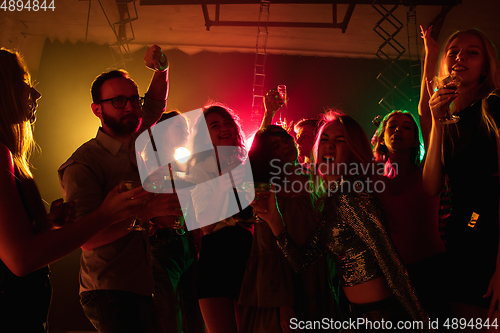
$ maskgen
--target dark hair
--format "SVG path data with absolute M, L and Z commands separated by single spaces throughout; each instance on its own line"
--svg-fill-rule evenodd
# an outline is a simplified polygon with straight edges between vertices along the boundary
M 136 149 L 141 152 L 141 156 L 143 165 L 147 168 L 150 160 L 155 158 L 153 151 L 154 150 L 148 149 L 146 145 L 150 142 L 149 135 L 143 139 L 139 140 L 136 140 Z M 173 157 L 174 153 L 173 149 L 177 148 L 169 142 L 167 144 L 162 140 L 158 138 L 159 141 L 156 141 L 157 149 L 160 149 L 161 156 L 165 156 L 169 158 Z M 155 133 L 156 126 L 163 121 L 172 118 L 176 116 L 180 116 L 186 121 L 185 117 L 178 111 L 171 111 L 167 112 L 164 112 L 156 124 L 151 127 L 151 132 Z M 164 128 L 161 124 L 160 126 L 163 130 L 168 129 L 168 127 Z M 169 128 L 171 125 L 169 123 Z
M 98 103 L 102 100 L 101 93 L 101 89 L 103 84 L 108 80 L 115 78 L 123 78 L 128 80 L 132 82 L 137 88 L 137 84 L 130 78 L 128 72 L 121 70 L 114 70 L 107 72 L 103 73 L 96 77 L 93 82 L 91 88 L 91 94 L 93 103 Z
M 413 163 L 417 166 L 419 166 L 422 159 L 422 142 L 421 138 L 420 129 L 413 115 L 409 111 L 394 110 L 385 116 L 381 122 L 373 137 L 371 142 L 374 147 L 373 151 L 377 153 L 387 154 L 387 146 L 381 144 L 381 139 L 383 139 L 388 122 L 392 116 L 399 114 L 407 116 L 413 124 L 415 130 L 414 131 L 415 139 L 418 143 L 418 146 L 411 149 L 411 158 Z
M 293 140 L 293 137 L 283 128 L 277 125 L 269 125 L 264 128 L 259 130 L 255 135 L 253 142 L 248 155 L 252 170 L 254 181 L 261 182 L 270 182 L 271 176 L 271 172 L 276 168 L 271 165 L 271 160 L 276 159 L 270 147 L 270 137 L 284 137 Z M 280 166 L 283 166 L 283 162 L 279 161 Z M 279 177 L 281 175 L 275 175 Z
M 172 111 L 164 112 L 160 118 L 157 122 L 158 123 L 171 118 L 175 116 L 181 115 L 181 113 L 179 111 L 175 110 Z
M 202 108 L 202 115 L 199 116 L 194 126 L 193 133 L 193 151 L 202 151 L 201 153 L 193 154 L 188 163 L 188 169 L 197 163 L 203 161 L 208 157 L 214 153 L 210 150 L 204 152 L 200 148 L 204 146 L 206 140 L 211 138 L 207 130 L 206 121 L 206 117 L 212 113 L 216 113 L 220 115 L 225 119 L 230 120 L 236 131 L 236 146 L 233 156 L 241 160 L 245 157 L 246 153 L 243 137 L 243 133 L 240 126 L 238 117 L 233 110 L 221 103 L 215 102 L 210 102 Z
M 321 121 L 319 119 L 309 118 L 303 118 L 296 123 L 293 128 L 295 133 L 298 133 L 299 129 L 304 127 L 305 126 L 309 126 L 313 127 L 313 128 L 315 135 L 318 129 L 321 125 Z

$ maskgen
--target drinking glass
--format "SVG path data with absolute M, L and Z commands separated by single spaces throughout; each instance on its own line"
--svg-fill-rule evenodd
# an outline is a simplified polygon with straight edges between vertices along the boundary
M 141 186 L 142 185 L 140 181 L 122 180 L 119 184 L 119 190 L 120 194 L 122 192 L 129 191 L 136 188 Z M 126 228 L 127 230 L 138 231 L 142 231 L 146 230 L 141 224 L 141 219 L 136 215 L 131 225 L 127 226 Z
M 164 181 L 165 187 L 171 187 L 175 195 L 179 189 L 186 189 L 194 187 L 196 185 L 194 180 L 184 172 L 173 172 L 168 176 L 164 176 Z M 184 214 L 177 218 L 172 228 L 177 231 L 175 232 L 180 235 L 184 235 L 186 227 L 185 228 Z M 183 207 L 183 212 L 188 209 Z
M 280 97 L 280 101 L 278 101 L 279 106 L 284 105 L 286 106 L 288 100 L 287 95 L 286 85 L 279 85 L 277 86 L 277 90 L 278 92 Z
M 432 81 L 431 81 L 434 92 L 442 88 L 451 89 L 457 89 L 460 85 L 462 81 L 461 77 L 453 73 L 448 75 L 439 77 L 438 76 L 434 77 Z M 450 109 L 448 104 L 446 113 L 441 119 L 440 117 L 440 122 L 444 124 L 452 124 L 458 122 L 460 119 L 459 115 L 451 114 Z
M 257 196 L 262 196 L 270 192 L 272 183 L 262 182 L 243 182 L 242 187 L 243 191 L 244 191 L 248 193 L 255 193 L 256 200 L 258 199 Z M 248 221 L 257 223 L 262 221 L 258 216 L 258 215 L 254 213 L 253 217 L 249 220 Z

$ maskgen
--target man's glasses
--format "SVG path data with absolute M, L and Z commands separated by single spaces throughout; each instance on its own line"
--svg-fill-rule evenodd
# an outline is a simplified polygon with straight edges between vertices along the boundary
M 114 108 L 125 108 L 127 104 L 127 101 L 130 101 L 131 105 L 136 108 L 143 106 L 144 102 L 144 97 L 134 96 L 130 97 L 130 98 L 119 96 L 120 97 L 116 97 L 102 100 L 99 103 L 110 101 Z

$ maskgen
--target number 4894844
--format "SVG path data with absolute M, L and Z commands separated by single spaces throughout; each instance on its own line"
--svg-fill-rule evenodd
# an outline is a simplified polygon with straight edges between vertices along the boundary
M 55 11 L 55 0 L 52 0 L 47 6 L 47 0 L 4 0 L 0 6 L 0 10 L 9 11 L 11 12 L 16 11 L 24 11 L 24 10 L 37 12 L 42 10 L 45 11 L 50 10 Z

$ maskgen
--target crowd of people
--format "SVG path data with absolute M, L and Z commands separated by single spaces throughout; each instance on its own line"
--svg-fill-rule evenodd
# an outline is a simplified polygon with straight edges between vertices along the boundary
M 222 103 L 208 102 L 193 123 L 179 111 L 166 112 L 169 63 L 159 46 L 148 47 L 144 60 L 153 73 L 145 98 L 139 96 L 137 85 L 123 69 L 100 74 L 91 84 L 92 112 L 101 121 L 96 137 L 80 146 L 57 171 L 64 198 L 53 202 L 47 214 L 32 174 L 29 160 L 39 92 L 35 89 L 21 55 L 13 50 L 0 49 L 0 224 L 0 320 L 8 332 L 47 332 L 51 290 L 48 265 L 81 246 L 80 302 L 87 318 L 99 332 L 271 333 L 301 331 L 410 331 L 497 330 L 500 295 L 499 232 L 500 172 L 500 62 L 495 47 L 484 33 L 474 29 L 456 32 L 445 43 L 441 59 L 431 28 L 421 30 L 426 52 L 419 107 L 419 122 L 410 112 L 396 110 L 383 117 L 371 140 L 356 120 L 341 110 L 331 110 L 315 117 L 298 121 L 292 129 L 272 124 L 273 117 L 285 102 L 274 89 L 264 97 L 265 113 L 260 127 L 248 148 L 236 112 Z M 451 192 L 451 211 L 442 236 L 439 229 L 439 210 L 445 179 Z M 186 161 L 175 160 L 176 148 L 189 144 L 193 155 Z M 460 77 L 460 84 L 432 85 L 435 76 Z M 450 113 L 459 121 L 442 121 Z M 178 175 L 189 185 L 179 188 Z M 355 319 L 356 325 L 343 325 Z

